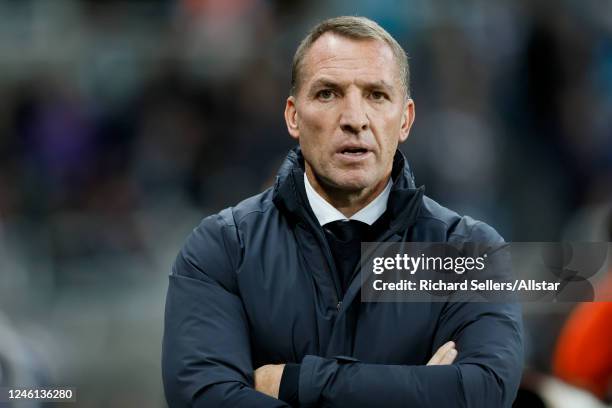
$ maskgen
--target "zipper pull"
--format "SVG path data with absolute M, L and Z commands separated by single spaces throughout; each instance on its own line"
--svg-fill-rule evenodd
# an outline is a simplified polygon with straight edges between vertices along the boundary
M 337 305 L 336 306 L 337 311 L 341 311 L 340 310 L 342 304 L 342 301 L 338 301 Z

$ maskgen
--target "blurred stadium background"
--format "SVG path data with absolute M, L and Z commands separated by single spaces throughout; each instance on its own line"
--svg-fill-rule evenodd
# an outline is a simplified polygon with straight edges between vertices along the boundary
M 282 113 L 288 90 L 291 58 L 299 40 L 320 18 L 353 13 L 375 19 L 400 41 L 410 56 L 417 119 L 409 140 L 402 148 L 409 158 L 419 184 L 425 184 L 429 195 L 451 208 L 491 223 L 510 241 L 609 241 L 612 187 L 612 2 L 605 0 L 398 1 L 388 0 L 283 1 L 245 0 L 117 1 L 0 1 L 0 384 L 76 385 L 79 407 L 164 407 L 160 373 L 160 357 L 163 308 L 169 268 L 184 238 L 201 218 L 266 188 L 292 142 L 285 129 Z M 528 378 L 550 373 L 552 354 L 559 331 L 573 304 L 525 305 Z M 558 396 L 569 390 L 563 383 L 553 383 Z M 548 405 L 562 407 L 575 400 L 563 398 Z

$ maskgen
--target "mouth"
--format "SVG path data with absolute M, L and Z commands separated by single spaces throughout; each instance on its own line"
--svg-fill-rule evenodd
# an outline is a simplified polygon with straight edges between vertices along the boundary
M 340 148 L 337 152 L 338 156 L 344 161 L 355 162 L 367 158 L 372 152 L 371 150 L 365 147 L 359 146 L 346 146 Z
M 342 149 L 339 153 L 346 155 L 357 156 L 365 154 L 369 151 L 368 149 L 360 147 L 347 147 L 349 148 Z

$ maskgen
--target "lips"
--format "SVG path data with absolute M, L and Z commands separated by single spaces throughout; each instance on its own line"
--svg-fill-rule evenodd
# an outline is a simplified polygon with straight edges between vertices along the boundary
M 354 141 L 350 142 L 347 142 L 343 144 L 337 149 L 337 153 L 346 154 L 363 154 L 368 152 L 372 150 L 368 145 L 363 143 L 358 143 Z
M 338 156 L 342 159 L 347 160 L 352 162 L 354 161 L 363 159 L 369 156 L 373 151 L 367 146 L 359 144 L 347 144 L 340 147 L 336 152 Z
M 341 152 L 343 154 L 356 155 L 363 154 L 368 152 L 368 150 L 367 148 L 359 147 L 347 147 L 349 148 L 342 149 Z

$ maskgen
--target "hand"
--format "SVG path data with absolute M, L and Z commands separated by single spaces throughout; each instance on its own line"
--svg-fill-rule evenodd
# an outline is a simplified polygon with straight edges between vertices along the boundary
M 449 365 L 453 363 L 458 354 L 453 341 L 449 341 L 443 345 L 439 348 L 428 362 L 427 365 Z
M 255 390 L 259 391 L 272 397 L 278 398 L 280 384 L 285 364 L 280 364 L 276 365 L 270 364 L 259 367 L 255 370 L 254 374 Z

